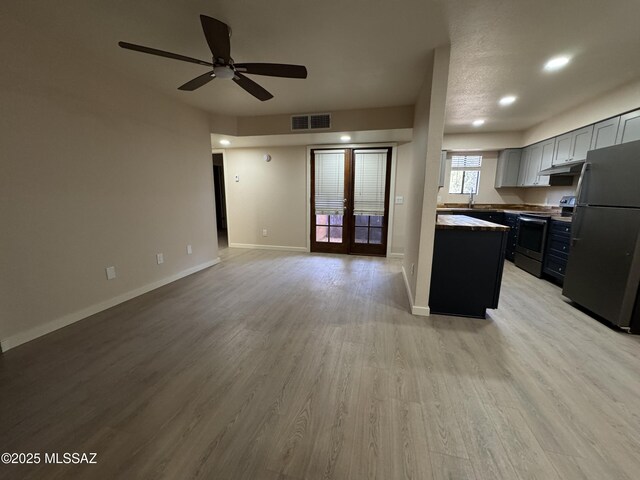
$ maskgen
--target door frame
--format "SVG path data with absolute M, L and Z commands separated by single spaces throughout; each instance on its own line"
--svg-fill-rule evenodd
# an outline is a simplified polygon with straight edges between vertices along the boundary
M 311 150 L 316 149 L 347 149 L 370 148 L 391 148 L 391 173 L 389 190 L 389 194 L 387 240 L 387 247 L 386 256 L 390 258 L 391 254 L 393 231 L 393 227 L 395 204 L 395 189 L 396 177 L 397 155 L 397 143 L 393 142 L 386 142 L 388 143 L 342 144 L 307 145 L 306 150 L 306 196 L 307 200 L 306 211 L 306 248 L 307 252 L 311 252 L 311 220 L 310 216 L 311 208 Z

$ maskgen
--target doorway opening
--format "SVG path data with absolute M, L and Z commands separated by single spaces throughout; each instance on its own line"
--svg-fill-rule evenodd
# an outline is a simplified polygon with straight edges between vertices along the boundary
M 216 222 L 218 242 L 218 249 L 220 250 L 228 247 L 227 219 L 226 208 L 226 200 L 224 180 L 224 170 L 223 153 L 213 153 L 213 170 L 214 190 L 215 204 Z
M 370 148 L 320 149 L 312 149 L 310 157 L 311 191 L 310 216 L 311 220 L 310 237 L 310 250 L 314 252 L 385 256 L 387 248 L 392 151 L 391 147 L 368 147 Z

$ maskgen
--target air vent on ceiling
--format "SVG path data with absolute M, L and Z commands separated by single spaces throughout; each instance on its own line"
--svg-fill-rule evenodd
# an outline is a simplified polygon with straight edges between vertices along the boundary
M 296 115 L 291 117 L 291 130 L 295 131 L 300 130 L 331 129 L 331 114 L 318 114 Z

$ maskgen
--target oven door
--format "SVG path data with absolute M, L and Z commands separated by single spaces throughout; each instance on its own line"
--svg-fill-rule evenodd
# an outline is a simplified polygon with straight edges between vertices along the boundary
M 517 239 L 516 251 L 528 257 L 536 260 L 542 262 L 547 229 L 548 219 L 532 218 L 521 216 L 519 220 L 518 241 Z

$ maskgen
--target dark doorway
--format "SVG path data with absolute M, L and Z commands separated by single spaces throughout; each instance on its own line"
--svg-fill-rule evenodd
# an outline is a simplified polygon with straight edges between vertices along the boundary
M 213 153 L 213 168 L 214 190 L 215 199 L 216 223 L 218 235 L 218 245 L 219 249 L 226 248 L 228 245 L 227 224 L 226 203 L 224 176 L 224 171 L 223 154 L 219 153 Z

